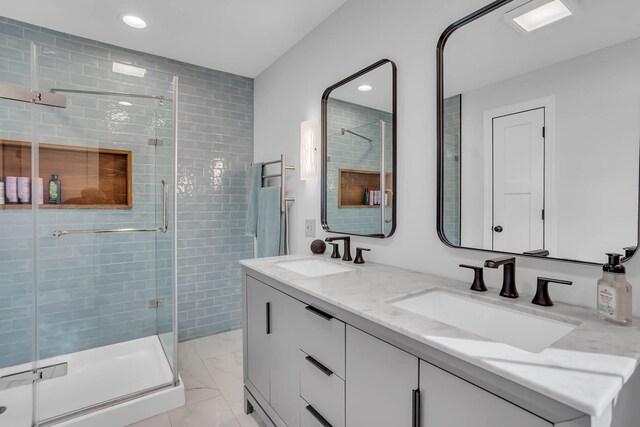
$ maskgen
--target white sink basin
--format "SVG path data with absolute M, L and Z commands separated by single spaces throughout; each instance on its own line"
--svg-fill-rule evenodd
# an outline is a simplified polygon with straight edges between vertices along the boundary
M 463 295 L 459 295 L 440 289 L 435 289 L 418 295 L 404 298 L 390 303 L 392 305 L 475 334 L 492 340 L 510 345 L 531 352 L 540 352 L 576 328 L 580 323 L 573 324 L 519 311 L 488 302 L 480 301 Z
M 309 277 L 315 277 L 351 271 L 353 269 L 339 264 L 318 259 L 302 259 L 300 260 L 284 261 L 275 264 L 281 267 Z

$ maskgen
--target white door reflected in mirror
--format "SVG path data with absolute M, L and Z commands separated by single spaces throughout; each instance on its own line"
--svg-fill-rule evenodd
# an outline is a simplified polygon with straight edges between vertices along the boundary
M 572 16 L 527 33 L 516 29 L 505 20 L 505 13 L 524 4 L 526 0 L 515 0 L 455 30 L 448 39 L 441 58 L 444 71 L 439 76 L 443 85 L 440 137 L 441 158 L 439 211 L 441 235 L 452 245 L 520 254 L 533 251 L 542 256 L 602 264 L 606 261 L 605 252 L 623 253 L 624 248 L 637 245 L 640 117 L 640 27 L 619 24 L 640 21 L 640 3 L 636 0 L 614 0 L 603 2 L 581 2 Z

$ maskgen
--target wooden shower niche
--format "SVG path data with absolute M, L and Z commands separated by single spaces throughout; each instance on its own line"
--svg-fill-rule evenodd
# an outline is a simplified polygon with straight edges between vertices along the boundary
M 43 179 L 44 204 L 39 207 L 46 209 L 130 209 L 132 205 L 132 151 L 47 144 L 39 144 L 39 177 Z M 4 140 L 0 139 L 0 177 L 12 176 L 21 177 L 31 177 L 31 142 Z M 49 204 L 48 184 L 52 174 L 58 174 L 61 182 L 62 204 Z M 32 204 L 0 204 L 1 209 L 19 209 L 30 208 Z
M 375 208 L 380 209 L 380 205 L 364 205 L 364 191 L 366 187 L 371 191 L 380 191 L 380 172 L 375 171 L 348 169 L 338 169 L 339 180 L 338 195 L 338 208 Z M 389 190 L 392 186 L 392 174 L 387 172 L 385 180 L 385 187 Z M 390 201 L 387 200 L 387 207 L 391 206 Z

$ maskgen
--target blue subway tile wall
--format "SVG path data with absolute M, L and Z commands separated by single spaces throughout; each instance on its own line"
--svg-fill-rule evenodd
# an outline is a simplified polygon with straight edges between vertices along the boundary
M 0 18 L 0 68 L 3 72 L 2 83 L 30 86 L 29 41 L 38 43 L 38 85 L 45 89 L 57 87 L 138 92 L 167 95 L 171 93 L 170 76 L 179 75 L 178 232 L 178 301 L 181 341 L 240 327 L 241 323 L 241 278 L 238 260 L 252 256 L 252 240 L 243 234 L 248 188 L 246 174 L 253 156 L 253 79 L 239 76 L 132 51 Z M 147 144 L 148 138 L 172 139 L 172 104 L 136 100 L 133 106 L 122 107 L 112 98 L 68 95 L 69 107 L 64 110 L 43 109 L 36 119 L 36 138 L 41 142 L 69 145 L 111 147 L 134 152 L 134 207 L 131 211 L 39 210 L 38 329 L 39 357 L 47 357 L 168 331 L 171 323 L 171 241 L 164 235 L 128 235 L 54 239 L 49 236 L 53 228 L 96 228 L 161 223 L 158 179 L 170 172 L 170 154 Z M 0 280 L 0 289 L 11 298 L 0 301 L 0 326 L 11 326 L 0 329 L 0 367 L 30 360 L 33 337 L 31 333 L 33 268 L 30 212 L 3 211 L 1 227 L 19 231 L 1 233 L 0 241 L 1 267 L 22 266 Z M 31 134 L 31 105 L 2 100 L 0 104 L 0 138 L 28 141 L 35 136 Z M 109 70 L 113 61 L 125 62 L 148 69 L 144 79 L 116 76 Z M 148 299 L 162 298 L 168 303 L 157 311 L 147 308 Z
M 328 138 L 327 187 L 327 222 L 332 230 L 360 234 L 381 234 L 380 216 L 380 207 L 372 208 L 357 208 L 339 207 L 338 200 L 340 181 L 339 169 L 349 169 L 379 172 L 380 168 L 381 139 L 379 121 L 385 121 L 385 169 L 388 173 L 392 170 L 393 160 L 393 147 L 391 143 L 393 134 L 391 113 L 344 101 L 330 97 L 327 107 Z M 347 132 L 342 133 L 342 129 L 350 130 L 373 141 L 371 142 Z M 391 218 L 392 208 L 385 208 L 385 218 Z M 386 223 L 385 234 L 390 232 L 392 224 Z
M 462 95 L 456 95 L 445 99 L 444 104 L 445 153 L 444 168 L 444 232 L 448 240 L 455 245 L 460 245 L 461 241 L 461 231 L 460 226 L 461 214 L 460 210 L 461 196 L 460 192 L 461 186 L 461 173 L 460 169 L 461 165 L 460 157 L 461 151 L 461 107 Z

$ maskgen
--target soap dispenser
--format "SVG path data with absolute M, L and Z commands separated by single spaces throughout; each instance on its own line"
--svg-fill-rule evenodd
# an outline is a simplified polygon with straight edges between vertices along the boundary
M 597 312 L 599 317 L 610 322 L 621 325 L 630 325 L 632 320 L 632 286 L 626 281 L 625 268 L 620 262 L 622 255 L 614 253 L 607 253 L 608 258 L 608 262 L 603 265 L 603 276 L 597 283 Z

